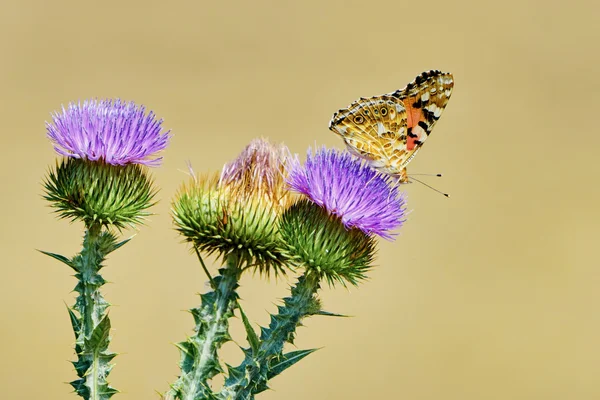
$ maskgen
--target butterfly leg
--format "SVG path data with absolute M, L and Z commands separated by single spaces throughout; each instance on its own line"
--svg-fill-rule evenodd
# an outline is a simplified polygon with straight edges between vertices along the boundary
M 400 184 L 411 183 L 409 180 L 407 173 L 406 167 L 405 167 L 399 172 L 401 173 L 397 175 L 398 181 Z

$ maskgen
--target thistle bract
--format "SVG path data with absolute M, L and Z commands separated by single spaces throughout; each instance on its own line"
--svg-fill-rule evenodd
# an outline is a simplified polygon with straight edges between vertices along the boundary
M 284 209 L 290 202 L 290 197 L 285 187 L 285 165 L 287 158 L 287 148 L 274 146 L 263 140 L 255 140 L 245 149 L 235 161 L 225 166 L 220 176 L 202 177 L 194 179 L 180 190 L 173 203 L 173 218 L 179 232 L 199 249 L 208 253 L 217 253 L 224 257 L 235 253 L 247 266 L 255 266 L 262 272 L 283 272 L 286 258 L 278 229 L 278 221 Z
M 53 123 L 46 123 L 48 137 L 54 144 L 54 148 L 58 154 L 68 157 L 86 159 L 92 161 L 103 161 L 108 164 L 117 165 L 123 165 L 133 163 L 151 166 L 158 166 L 162 158 L 153 158 L 156 153 L 165 149 L 169 141 L 169 132 L 162 132 L 162 120 L 156 120 L 153 111 L 146 114 L 144 106 L 137 106 L 132 102 L 127 103 L 120 100 L 90 100 L 79 103 L 70 103 L 67 108 L 62 107 L 62 112 L 56 112 L 52 114 Z
M 290 207 L 282 216 L 280 227 L 281 234 L 292 262 L 307 269 L 307 274 L 316 274 L 321 278 L 325 278 L 330 284 L 337 283 L 357 285 L 359 281 L 365 278 L 365 274 L 372 266 L 375 250 L 375 242 L 373 237 L 356 228 L 347 229 L 339 217 L 331 214 L 321 207 L 306 199 L 302 199 Z
M 50 171 L 44 183 L 45 199 L 51 202 L 51 205 L 61 217 L 73 220 L 80 219 L 88 226 L 92 224 L 111 225 L 121 228 L 127 225 L 131 226 L 141 222 L 144 217 L 150 214 L 147 210 L 153 203 L 153 199 L 156 193 L 151 180 L 142 166 L 134 164 L 129 164 L 125 166 L 117 166 L 104 163 L 72 158 L 65 158 L 57 163 L 55 168 Z
M 364 163 L 355 159 L 348 153 L 322 148 L 314 153 L 309 149 L 307 159 L 303 167 L 297 160 L 290 169 L 288 183 L 292 189 L 307 196 L 311 201 L 324 208 L 330 213 L 338 216 L 346 227 L 350 228 L 355 227 L 368 234 L 376 234 L 388 239 L 392 238 L 390 231 L 399 228 L 404 221 L 405 211 L 405 198 L 391 182 L 391 178 L 374 170 Z

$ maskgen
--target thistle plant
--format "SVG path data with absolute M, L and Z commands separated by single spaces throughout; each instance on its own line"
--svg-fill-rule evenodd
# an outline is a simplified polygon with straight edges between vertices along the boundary
M 318 294 L 323 282 L 331 286 L 357 286 L 368 277 L 376 252 L 377 236 L 390 240 L 405 218 L 405 199 L 392 180 L 346 152 L 324 149 L 310 150 L 304 165 L 284 146 L 256 138 L 219 173 L 198 175 L 191 171 L 191 177 L 179 190 L 172 203 L 172 215 L 175 227 L 195 253 L 209 280 L 210 291 L 200 296 L 200 304 L 190 310 L 195 323 L 193 335 L 176 345 L 180 352 L 180 374 L 164 398 L 184 400 L 219 399 L 251 399 L 268 388 L 269 381 L 315 351 L 316 349 L 286 350 L 286 344 L 294 342 L 297 329 L 305 318 L 315 315 L 332 316 L 341 315 L 324 311 Z M 60 158 L 44 180 L 45 197 L 61 218 L 83 222 L 85 229 L 82 250 L 72 258 L 49 252 L 43 253 L 71 267 L 77 279 L 75 304 L 68 309 L 74 334 L 77 360 L 73 362 L 78 378 L 71 383 L 76 394 L 87 400 L 107 400 L 117 392 L 107 381 L 115 354 L 108 350 L 111 324 L 106 311 L 109 305 L 100 292 L 104 280 L 100 273 L 107 255 L 129 241 L 117 239 L 121 229 L 141 225 L 154 202 L 156 190 L 146 167 L 159 165 L 161 160 L 156 154 L 167 147 L 170 135 L 162 130 L 162 122 L 142 107 L 116 100 L 96 100 L 70 105 L 52 116 L 52 122 L 47 124 L 47 134 Z M 295 274 L 296 282 L 270 319 L 269 325 L 256 332 L 239 301 L 240 278 L 245 271 L 259 272 L 254 276 L 269 278 Z M 232 338 L 229 333 L 229 319 L 237 315 L 243 320 L 248 345 L 240 346 L 245 358 L 238 366 L 226 364 L 219 356 L 219 349 Z M 204 262 L 206 256 L 214 257 L 224 265 L 213 276 Z M 223 387 L 213 387 L 213 377 L 224 375 Z
M 57 253 L 41 252 L 73 268 L 78 282 L 74 290 L 78 295 L 74 304 L 68 310 L 75 337 L 75 352 L 78 360 L 73 362 L 78 378 L 71 383 L 76 394 L 87 400 L 106 400 L 118 392 L 108 384 L 107 378 L 112 368 L 111 361 L 116 354 L 108 350 L 111 324 L 106 312 L 109 305 L 99 290 L 105 282 L 100 273 L 107 255 L 127 243 L 129 239 L 119 241 L 117 232 L 126 227 L 136 227 L 150 214 L 148 210 L 153 204 L 156 190 L 145 166 L 159 166 L 161 159 L 155 155 L 167 147 L 170 135 L 162 129 L 162 120 L 157 120 L 152 112 L 146 114 L 144 107 L 118 100 L 92 100 L 81 103 L 73 103 L 52 115 L 52 122 L 47 124 L 47 135 L 59 155 L 63 156 L 49 172 L 44 182 L 45 198 L 55 210 L 60 218 L 83 222 L 85 229 L 82 250 L 71 259 Z
M 258 270 L 265 275 L 285 273 L 287 255 L 276 224 L 281 215 L 291 202 L 291 195 L 285 187 L 285 172 L 290 152 L 283 146 L 275 146 L 263 140 L 254 140 L 232 163 L 226 164 L 220 174 L 206 175 L 198 178 L 193 173 L 191 181 L 183 186 L 173 202 L 173 216 L 176 228 L 194 248 L 209 278 L 212 291 L 201 296 L 201 305 L 190 310 L 195 320 L 194 335 L 178 345 L 181 353 L 181 376 L 171 387 L 169 396 L 185 400 L 215 398 L 208 382 L 217 374 L 223 372 L 217 354 L 218 349 L 230 339 L 228 319 L 234 315 L 234 310 L 239 307 L 237 289 L 241 274 L 248 269 Z M 204 265 L 200 252 L 217 255 L 227 264 L 217 272 L 217 277 L 212 277 Z
M 192 246 L 209 278 L 212 291 L 202 295 L 200 306 L 191 310 L 196 323 L 194 335 L 178 345 L 181 352 L 181 374 L 166 397 L 189 400 L 212 399 L 253 399 L 255 395 L 267 389 L 268 381 L 316 350 L 284 351 L 285 343 L 293 343 L 297 328 L 304 318 L 314 315 L 337 315 L 323 310 L 317 294 L 323 280 L 330 285 L 357 285 L 366 278 L 374 259 L 377 235 L 389 239 L 393 238 L 392 232 L 404 223 L 405 200 L 391 180 L 348 154 L 324 149 L 309 153 L 304 166 L 284 148 L 258 140 L 251 143 L 235 162 L 225 166 L 221 175 L 194 178 L 180 190 L 173 203 L 173 217 L 177 229 Z M 261 328 L 260 335 L 253 328 L 238 301 L 239 276 L 247 269 L 257 269 L 267 276 L 271 273 L 298 272 L 299 277 L 268 326 Z M 241 347 L 245 358 L 239 366 L 226 365 L 226 372 L 218 356 L 219 347 L 231 338 L 228 332 L 228 319 L 234 316 L 237 309 L 247 331 L 248 347 Z M 204 263 L 201 253 L 218 255 L 226 263 L 215 278 L 211 277 Z M 211 387 L 211 378 L 220 373 L 225 375 L 224 385 L 218 392 Z

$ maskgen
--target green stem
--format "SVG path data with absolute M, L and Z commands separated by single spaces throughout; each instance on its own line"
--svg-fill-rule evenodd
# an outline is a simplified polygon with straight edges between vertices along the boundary
M 172 386 L 170 394 L 174 398 L 184 400 L 196 400 L 212 398 L 212 393 L 208 381 L 221 371 L 217 353 L 218 349 L 225 343 L 231 339 L 228 332 L 229 326 L 228 319 L 232 317 L 237 304 L 238 297 L 236 291 L 241 272 L 240 261 L 236 255 L 230 255 L 227 259 L 227 264 L 212 281 L 214 290 L 201 296 L 201 305 L 191 311 L 196 323 L 195 335 L 186 341 L 178 344 L 181 354 L 180 366 L 181 370 L 181 376 Z
M 79 378 L 71 383 L 77 394 L 87 400 L 107 400 L 118 391 L 110 387 L 106 379 L 112 367 L 110 361 L 114 358 L 115 354 L 108 352 L 110 321 L 105 312 L 109 305 L 104 299 L 100 291 L 101 287 L 105 282 L 99 272 L 107 254 L 116 249 L 126 242 L 117 243 L 114 235 L 106 231 L 102 231 L 102 225 L 94 224 L 87 227 L 81 252 L 71 259 L 55 254 L 43 252 L 48 255 L 63 262 L 73 268 L 76 272 L 75 277 L 79 280 L 74 290 L 79 294 L 73 307 L 69 309 L 72 326 L 76 337 L 75 351 L 78 359 L 73 364 Z
M 82 329 L 85 336 L 90 337 L 94 327 L 98 325 L 108 305 L 98 290 L 105 283 L 99 272 L 104 256 L 98 248 L 98 242 L 101 230 L 101 226 L 97 225 L 92 225 L 87 232 L 84 240 L 81 260 L 80 283 L 83 289 L 80 294 L 81 300 L 77 298 L 78 310 L 83 317 Z
M 243 400 L 253 399 L 255 394 L 267 389 L 267 381 L 281 371 L 273 366 L 285 359 L 283 349 L 285 342 L 293 342 L 295 331 L 303 318 L 317 313 L 321 308 L 316 296 L 319 286 L 319 277 L 315 274 L 305 275 L 300 276 L 296 285 L 291 290 L 291 296 L 284 299 L 284 305 L 278 308 L 278 315 L 272 315 L 269 327 L 262 330 L 259 349 L 255 352 L 249 349 L 245 352 L 247 356 L 238 367 L 229 369 L 229 376 L 226 380 L 223 388 L 218 395 L 218 399 Z

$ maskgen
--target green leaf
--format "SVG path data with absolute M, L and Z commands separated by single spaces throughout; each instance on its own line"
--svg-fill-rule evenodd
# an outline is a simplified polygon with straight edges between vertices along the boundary
M 79 333 L 81 330 L 81 323 L 80 319 L 76 316 L 72 309 L 67 306 L 67 310 L 68 310 L 71 322 L 76 339 L 78 338 Z
M 92 362 L 90 359 L 85 359 L 78 354 L 78 361 L 72 362 L 71 362 L 75 369 L 77 373 L 78 377 L 83 378 L 86 374 L 86 372 L 90 369 Z M 84 378 L 83 381 L 82 386 L 85 382 Z M 81 380 L 77 380 L 73 382 L 78 382 Z
M 329 316 L 334 317 L 345 317 L 343 318 L 350 317 L 351 316 L 341 314 L 328 312 L 323 310 L 321 310 L 317 312 L 313 315 Z
M 242 319 L 247 335 L 247 339 L 252 349 L 253 354 L 257 354 L 260 346 L 260 342 L 258 337 L 256 333 L 250 323 L 240 304 L 238 302 L 238 308 L 242 317 Z
M 245 371 L 243 370 L 243 366 L 239 367 L 233 367 L 230 365 L 226 363 L 226 367 L 228 372 L 228 379 L 233 380 L 238 382 L 242 380 L 243 379 L 245 375 Z
M 302 350 L 294 351 L 283 354 L 277 359 L 273 360 L 273 361 L 270 365 L 267 373 L 268 379 L 270 379 L 278 375 L 282 372 L 301 360 L 310 354 L 318 350 L 319 349 L 308 349 L 306 350 Z
M 108 254 L 118 249 L 130 241 L 133 237 L 132 237 L 115 244 L 108 250 L 106 254 Z
M 180 367 L 183 372 L 188 373 L 192 371 L 195 364 L 194 363 L 197 357 L 197 353 L 198 353 L 196 348 L 192 342 L 181 342 L 174 345 L 180 350 Z
M 290 352 L 282 355 L 276 359 L 271 362 L 267 371 L 267 376 L 265 380 L 261 380 L 256 387 L 252 392 L 253 394 L 257 394 L 262 392 L 268 389 L 267 381 L 278 375 L 282 372 L 301 360 L 308 355 L 319 349 L 309 349 L 307 350 L 302 350 Z
M 72 263 L 71 259 L 68 258 L 59 254 L 48 252 L 41 250 L 37 250 L 40 252 L 61 262 L 67 265 L 72 268 L 77 272 L 79 272 L 78 268 Z
M 257 394 L 271 388 L 267 385 L 267 381 L 265 380 L 261 380 L 256 386 L 254 390 L 252 392 L 251 399 L 254 399 L 254 394 Z
M 99 390 L 99 395 L 102 396 L 101 399 L 108 399 L 114 395 L 115 394 L 120 392 L 116 389 L 112 387 L 107 385 L 103 385 L 100 391 Z
M 89 397 L 90 397 L 88 388 L 85 385 L 85 379 L 78 379 L 69 383 L 71 384 L 76 394 L 85 399 L 89 399 Z
M 109 333 L 111 327 L 109 318 L 106 315 L 100 322 L 93 330 L 89 338 L 85 338 L 85 349 L 94 351 L 97 354 L 102 351 L 106 349 L 108 345 Z

